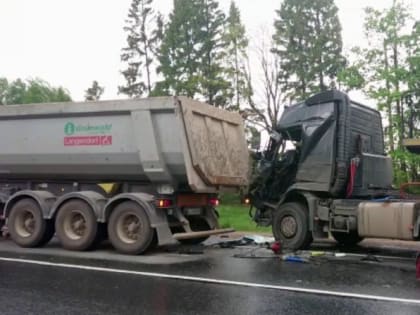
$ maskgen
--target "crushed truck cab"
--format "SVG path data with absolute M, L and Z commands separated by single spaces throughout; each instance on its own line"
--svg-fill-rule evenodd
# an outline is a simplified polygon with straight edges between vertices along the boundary
M 249 169 L 248 154 L 242 119 L 239 114 L 230 112 L 184 97 L 157 97 L 143 99 L 71 103 L 13 105 L 0 107 L 0 147 L 0 200 L 3 220 L 12 238 L 17 244 L 27 247 L 40 246 L 48 242 L 55 233 L 64 247 L 71 250 L 87 250 L 107 236 L 117 251 L 129 254 L 142 253 L 155 244 L 162 245 L 178 241 L 193 243 L 206 239 L 209 235 L 226 232 L 218 227 L 216 207 L 218 192 L 225 190 L 237 190 L 247 186 Z
M 249 192 L 254 209 L 253 219 L 262 226 L 272 225 L 274 237 L 283 242 L 284 246 L 295 249 L 307 247 L 314 238 L 322 238 L 331 235 L 341 244 L 354 245 L 366 237 L 405 239 L 413 240 L 419 237 L 419 215 L 420 203 L 408 200 L 402 200 L 392 187 L 392 160 L 385 155 L 381 117 L 378 111 L 353 101 L 345 94 L 335 90 L 321 93 L 309 98 L 305 101 L 286 108 L 273 132 L 268 147 L 258 159 L 254 177 L 251 182 Z

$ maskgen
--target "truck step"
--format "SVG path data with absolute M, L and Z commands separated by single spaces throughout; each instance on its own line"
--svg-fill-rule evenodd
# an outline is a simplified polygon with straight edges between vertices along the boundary
M 173 236 L 176 240 L 180 240 L 198 238 L 214 235 L 227 233 L 234 232 L 235 230 L 231 228 L 227 228 L 225 229 L 219 229 L 204 231 L 191 232 L 177 233 L 173 234 Z

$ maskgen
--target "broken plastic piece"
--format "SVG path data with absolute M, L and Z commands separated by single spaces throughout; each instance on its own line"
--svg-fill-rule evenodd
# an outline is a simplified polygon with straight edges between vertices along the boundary
M 292 262 L 307 263 L 309 262 L 308 259 L 303 258 L 298 256 L 290 255 L 283 255 L 282 258 L 282 260 Z
M 271 243 L 275 241 L 274 237 L 266 237 L 259 235 L 247 235 L 242 238 L 245 240 L 252 241 L 256 244 L 258 244 Z
M 281 252 L 281 244 L 278 240 L 277 242 L 272 243 L 270 247 L 271 250 L 276 254 L 282 253 Z

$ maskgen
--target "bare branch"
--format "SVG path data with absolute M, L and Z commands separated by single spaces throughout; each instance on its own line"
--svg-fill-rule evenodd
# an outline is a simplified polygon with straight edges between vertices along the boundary
M 253 55 L 257 60 L 256 64 L 260 65 L 258 69 L 251 69 L 257 73 L 258 90 L 254 91 L 253 80 L 251 76 L 251 70 L 249 66 L 249 61 L 245 73 L 245 77 L 250 92 L 246 98 L 249 108 L 249 112 L 253 114 L 246 119 L 268 131 L 273 129 L 280 117 L 281 109 L 286 97 L 282 92 L 282 87 L 280 61 L 277 54 L 272 53 L 273 44 L 270 35 L 263 29 L 258 39 L 257 46 Z
M 245 71 L 244 71 L 246 83 L 248 88 L 247 98 L 248 104 L 250 108 L 251 113 L 255 115 L 258 119 L 258 120 L 262 121 L 265 126 L 264 128 L 268 130 L 271 129 L 271 125 L 267 119 L 266 115 L 264 114 L 264 110 L 259 108 L 253 98 L 253 88 L 251 75 L 249 67 L 249 63 L 248 65 L 244 67 Z

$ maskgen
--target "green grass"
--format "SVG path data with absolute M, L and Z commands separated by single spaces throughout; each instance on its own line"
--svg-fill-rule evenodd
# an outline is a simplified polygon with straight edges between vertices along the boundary
M 219 221 L 221 228 L 233 228 L 237 231 L 259 232 L 268 233 L 272 232 L 270 227 L 257 227 L 255 222 L 248 216 L 249 206 L 243 206 L 239 204 L 224 204 L 222 200 L 222 204 L 217 208 L 220 216 Z

